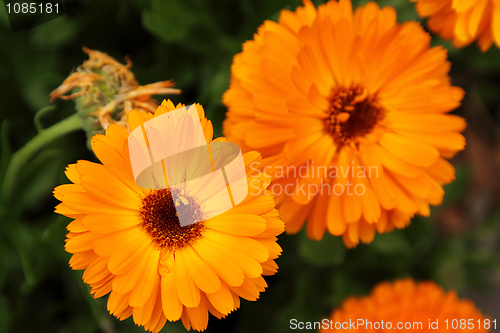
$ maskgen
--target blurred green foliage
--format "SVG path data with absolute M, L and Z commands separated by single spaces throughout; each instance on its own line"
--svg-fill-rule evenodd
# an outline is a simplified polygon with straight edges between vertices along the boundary
M 11 33 L 4 6 L 0 6 L 0 83 L 1 145 L 0 178 L 5 185 L 5 172 L 11 156 L 37 134 L 37 129 L 46 128 L 75 113 L 73 102 L 56 101 L 55 110 L 37 117 L 37 127 L 33 122 L 36 112 L 49 105 L 48 95 L 73 70 L 87 58 L 81 46 L 104 51 L 124 64 L 124 56 L 129 55 L 134 64 L 133 70 L 140 85 L 173 78 L 183 93 L 179 96 L 167 96 L 177 103 L 201 102 L 214 125 L 216 136 L 221 136 L 225 111 L 220 98 L 229 85 L 230 67 L 233 55 L 241 51 L 241 43 L 251 38 L 264 19 L 276 19 L 283 8 L 294 9 L 300 0 L 112 0 L 108 1 L 82 0 L 69 14 L 34 28 L 16 33 Z M 293 236 L 283 235 L 278 238 L 284 252 L 277 262 L 280 267 L 279 274 L 266 278 L 270 286 L 258 302 L 242 301 L 241 309 L 224 320 L 210 319 L 208 332 L 224 331 L 243 332 L 289 332 L 289 319 L 318 320 L 326 316 L 349 295 L 366 295 L 374 284 L 384 280 L 412 276 L 417 279 L 433 279 L 447 289 L 492 291 L 489 277 L 499 272 L 498 249 L 495 245 L 500 229 L 500 213 L 489 210 L 473 223 L 457 230 L 438 221 L 442 211 L 456 207 L 461 208 L 474 185 L 473 169 L 467 159 L 458 155 L 457 181 L 447 186 L 444 205 L 433 210 L 430 218 L 415 218 L 409 228 L 377 236 L 372 244 L 347 250 L 338 238 L 326 234 L 322 242 L 311 242 L 303 231 Z M 74 272 L 68 266 L 69 255 L 64 250 L 65 227 L 71 219 L 54 215 L 53 209 L 57 202 L 50 193 L 54 187 L 67 181 L 63 173 L 65 166 L 80 159 L 96 160 L 85 144 L 85 133 L 77 131 L 49 143 L 18 170 L 13 188 L 2 200 L 0 207 L 0 332 L 144 332 L 129 319 L 121 323 L 106 312 L 106 297 L 94 301 L 81 279 L 82 272 Z M 496 133 L 499 118 L 500 52 L 494 47 L 483 55 L 474 45 L 457 51 L 448 43 L 435 38 L 433 43 L 447 47 L 453 64 L 452 75 L 454 82 L 467 90 L 474 105 L 482 107 L 493 122 L 486 125 L 465 110 L 457 111 L 467 118 L 472 127 L 485 128 L 486 134 Z M 392 5 L 398 10 L 398 21 L 417 19 L 413 5 L 405 0 L 384 0 L 379 5 Z M 168 323 L 163 331 L 172 333 L 185 331 L 180 323 Z M 368 1 L 355 1 L 356 6 Z

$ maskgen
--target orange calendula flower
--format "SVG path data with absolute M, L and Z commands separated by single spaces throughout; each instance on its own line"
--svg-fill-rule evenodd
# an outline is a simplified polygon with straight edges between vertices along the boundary
M 281 252 L 276 236 L 283 232 L 284 228 L 271 193 L 264 190 L 269 184 L 268 175 L 253 176 L 249 165 L 261 159 L 257 152 L 245 153 L 243 157 L 250 186 L 263 189 L 258 195 L 249 194 L 239 205 L 215 217 L 184 227 L 180 226 L 170 189 L 144 189 L 136 185 L 130 163 L 128 145 L 129 131 L 114 123 L 106 131 L 105 135 L 95 135 L 92 139 L 93 151 L 102 164 L 80 161 L 67 167 L 66 174 L 73 184 L 61 185 L 54 190 L 54 196 L 63 202 L 56 207 L 56 212 L 75 219 L 67 227 L 66 251 L 73 254 L 69 265 L 76 270 L 84 270 L 83 281 L 91 286 L 91 293 L 97 298 L 109 293 L 108 310 L 121 320 L 133 315 L 134 322 L 149 331 L 158 332 L 167 320 L 174 321 L 181 319 L 186 329 L 203 330 L 207 327 L 209 312 L 221 319 L 240 306 L 240 297 L 249 300 L 256 300 L 267 285 L 262 275 L 272 275 L 278 270 L 274 260 Z M 152 118 L 177 108 L 169 101 L 164 101 L 153 114 L 130 111 L 127 125 L 132 130 Z M 205 118 L 203 107 L 195 105 L 207 142 L 212 142 L 212 123 Z M 194 198 L 182 198 L 185 205 L 196 205 Z M 186 208 L 182 213 L 187 214 L 190 210 Z
M 316 8 L 308 0 L 294 12 L 283 10 L 277 22 L 267 21 L 260 27 L 254 39 L 243 44 L 243 51 L 234 57 L 230 87 L 222 97 L 229 110 L 224 125 L 224 132 L 227 138 L 247 151 L 257 149 L 263 154 L 262 163 L 254 168 L 273 174 L 271 189 L 275 194 L 288 233 L 297 233 L 308 219 L 307 231 L 310 238 L 320 240 L 326 230 L 335 235 L 342 236 L 345 244 L 351 248 L 361 241 L 367 244 L 373 240 L 376 230 L 380 233 L 407 226 L 415 214 L 430 215 L 429 204 L 441 204 L 444 192 L 441 185 L 454 180 L 454 167 L 445 160 L 464 148 L 466 139 L 459 133 L 467 125 L 461 117 L 446 114 L 460 105 L 463 94 L 462 89 L 450 85 L 449 71 L 450 63 L 446 61 L 446 50 L 441 47 L 430 47 L 431 38 L 417 22 L 396 23 L 396 10 L 391 7 L 380 8 L 372 2 L 353 11 L 350 0 L 331 1 Z
M 493 0 L 410 0 L 417 3 L 416 6 L 417 11 L 421 17 L 428 17 L 427 25 L 431 31 L 438 33 L 443 39 L 452 40 L 456 47 L 462 47 L 476 41 L 480 48 L 483 52 L 487 51 L 494 41 L 497 47 L 500 47 L 500 2 Z
M 452 291 L 446 292 L 434 282 L 415 282 L 409 278 L 392 282 L 383 282 L 374 287 L 369 296 L 357 298 L 351 297 L 345 300 L 341 306 L 333 311 L 331 317 L 322 321 L 323 325 L 319 332 L 339 331 L 362 332 L 393 332 L 394 330 L 408 332 L 447 332 L 454 331 L 479 333 L 480 332 L 490 332 L 497 324 L 482 314 L 471 301 L 458 299 L 456 292 Z

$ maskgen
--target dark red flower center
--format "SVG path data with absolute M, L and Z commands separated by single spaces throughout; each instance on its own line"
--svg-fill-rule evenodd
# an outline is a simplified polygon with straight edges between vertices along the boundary
M 204 227 L 203 222 L 198 222 L 182 227 L 179 220 L 192 219 L 197 219 L 201 214 L 200 207 L 194 198 L 181 195 L 180 190 L 176 189 L 173 196 L 169 189 L 152 190 L 143 200 L 140 212 L 144 229 L 148 232 L 160 247 L 174 249 L 185 247 L 201 237 L 201 233 Z M 173 197 L 176 198 L 174 203 Z
M 369 95 L 367 89 L 358 85 L 353 85 L 349 88 L 343 87 L 333 87 L 329 99 L 330 104 L 329 111 L 329 115 L 325 121 L 325 129 L 333 138 L 335 143 L 340 147 L 351 143 L 358 144 L 357 139 L 366 135 L 373 131 L 376 124 L 383 118 L 384 112 L 383 108 L 377 103 L 376 96 Z

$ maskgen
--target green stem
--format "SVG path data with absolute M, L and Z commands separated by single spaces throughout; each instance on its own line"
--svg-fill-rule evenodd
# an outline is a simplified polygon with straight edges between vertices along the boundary
M 10 195 L 18 173 L 34 154 L 43 146 L 48 143 L 59 137 L 76 130 L 81 129 L 83 125 L 82 120 L 75 114 L 42 131 L 28 142 L 23 147 L 13 154 L 6 171 L 1 190 L 1 195 L 2 203 L 6 205 L 8 204 L 9 195 Z

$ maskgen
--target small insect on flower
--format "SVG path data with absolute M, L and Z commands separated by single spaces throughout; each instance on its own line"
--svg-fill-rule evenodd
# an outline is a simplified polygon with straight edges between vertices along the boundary
M 182 203 L 185 207 L 186 206 L 190 203 L 189 202 L 186 198 L 182 196 L 182 194 L 176 198 L 176 202 L 175 204 L 176 206 L 180 206 Z

